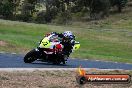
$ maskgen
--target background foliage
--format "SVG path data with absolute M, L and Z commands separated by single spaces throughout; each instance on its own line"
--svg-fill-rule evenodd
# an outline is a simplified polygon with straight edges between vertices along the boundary
M 46 23 L 50 23 L 52 22 L 64 24 L 68 24 L 76 14 L 80 13 L 85 14 L 87 14 L 87 17 L 91 20 L 95 20 L 104 18 L 108 16 L 109 16 L 111 7 L 112 7 L 116 6 L 118 12 L 122 12 L 123 7 L 125 6 L 128 1 L 126 0 L 0 0 L 0 18 L 7 19 L 23 21 L 28 22 Z

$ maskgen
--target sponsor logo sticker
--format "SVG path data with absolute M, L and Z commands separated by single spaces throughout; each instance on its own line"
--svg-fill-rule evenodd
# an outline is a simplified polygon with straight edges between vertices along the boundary
M 127 74 L 87 74 L 85 70 L 80 67 L 78 69 L 78 73 L 76 77 L 76 79 L 79 84 L 92 83 L 103 83 L 108 84 L 106 83 L 111 84 L 119 83 L 118 84 L 126 83 L 130 83 L 131 79 L 131 75 Z

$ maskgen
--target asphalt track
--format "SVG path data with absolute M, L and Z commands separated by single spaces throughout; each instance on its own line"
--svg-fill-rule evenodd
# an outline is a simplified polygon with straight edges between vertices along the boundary
M 44 62 L 36 61 L 30 64 L 25 63 L 23 62 L 23 58 L 24 56 L 22 55 L 2 53 L 0 53 L 0 68 L 76 68 L 80 66 L 80 65 L 84 68 L 91 68 L 106 69 L 121 69 L 128 70 L 132 70 L 132 64 L 120 63 L 111 62 L 99 61 L 89 60 L 73 59 L 69 59 L 66 65 L 57 65 L 49 64 Z

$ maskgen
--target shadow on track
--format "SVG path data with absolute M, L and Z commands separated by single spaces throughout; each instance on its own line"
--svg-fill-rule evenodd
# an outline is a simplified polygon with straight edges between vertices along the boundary
M 74 65 L 71 65 L 67 63 L 65 64 L 60 64 L 58 65 L 50 63 L 44 62 L 36 61 L 32 63 L 28 63 L 31 64 L 33 64 L 35 67 L 35 65 L 44 66 L 48 68 L 49 66 L 53 68 L 59 68 L 57 67 L 62 68 L 76 68 L 78 66 Z

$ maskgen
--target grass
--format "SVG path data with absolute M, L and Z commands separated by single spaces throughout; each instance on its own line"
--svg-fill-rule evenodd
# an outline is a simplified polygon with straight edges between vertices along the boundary
M 14 21 L 0 20 L 0 41 L 7 43 L 6 45 L 0 45 L 0 51 L 13 52 L 20 53 L 24 53 L 24 54 L 30 50 L 31 49 L 37 47 L 37 42 L 39 42 L 45 33 L 51 32 L 54 31 L 58 32 L 62 32 L 66 30 L 70 30 L 74 32 L 74 33 L 77 37 L 77 39 L 81 44 L 81 48 L 77 51 L 75 51 L 72 55 L 72 57 L 77 58 L 94 59 L 110 61 L 119 62 L 132 63 L 132 16 L 131 18 L 132 13 L 132 9 L 131 8 L 124 10 L 124 13 L 118 14 L 114 14 L 104 20 L 95 21 L 89 22 L 75 22 L 71 25 L 67 26 L 58 26 L 52 25 L 38 24 L 30 23 L 18 22 Z

